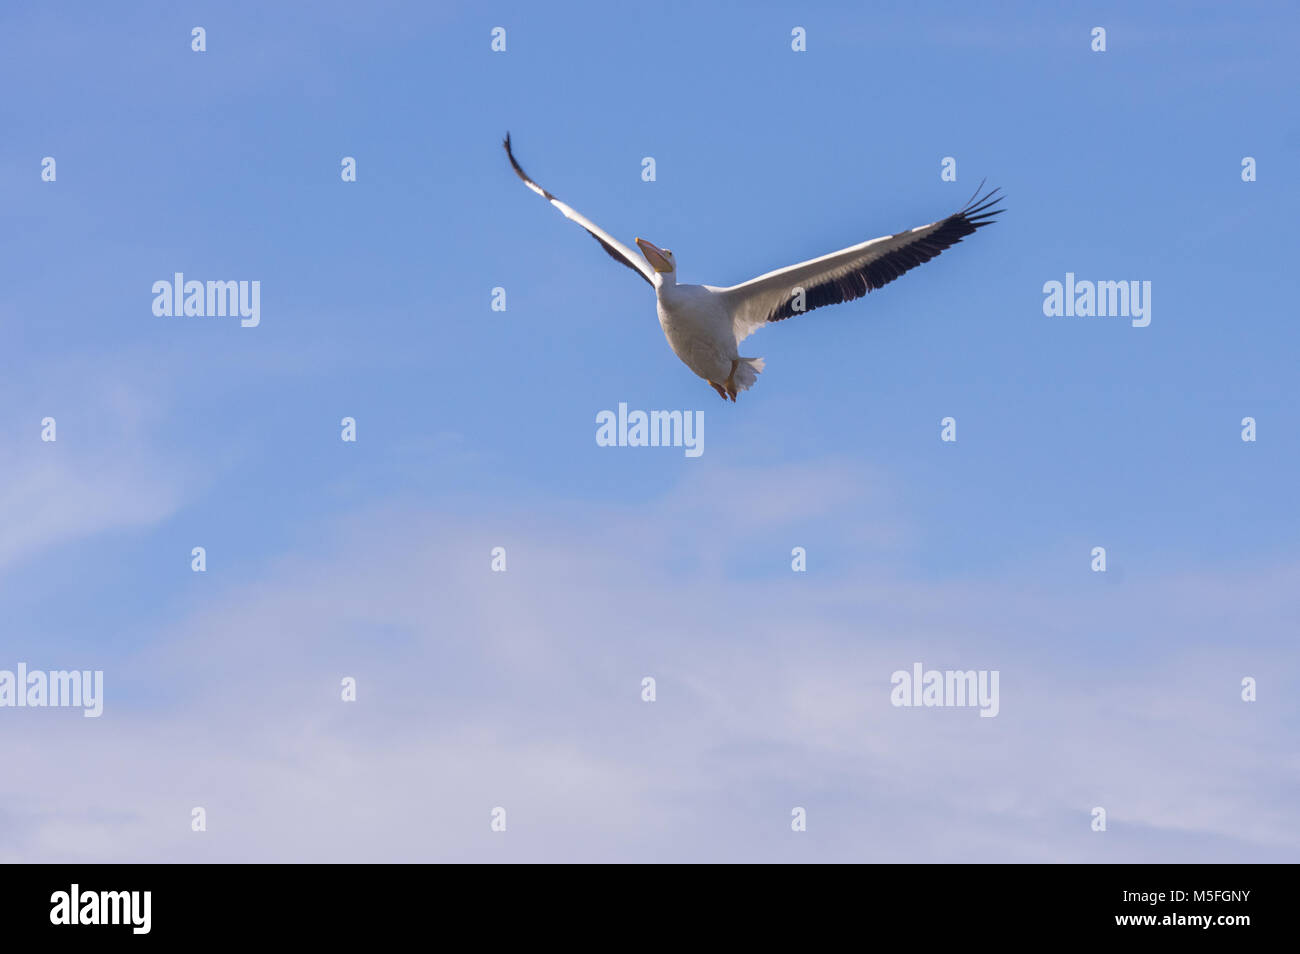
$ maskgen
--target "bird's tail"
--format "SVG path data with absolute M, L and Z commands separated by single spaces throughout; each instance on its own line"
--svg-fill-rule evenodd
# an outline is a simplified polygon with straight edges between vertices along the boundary
M 765 369 L 765 362 L 763 358 L 741 358 L 737 366 L 733 379 L 739 391 L 748 390 L 756 383 L 757 375 Z

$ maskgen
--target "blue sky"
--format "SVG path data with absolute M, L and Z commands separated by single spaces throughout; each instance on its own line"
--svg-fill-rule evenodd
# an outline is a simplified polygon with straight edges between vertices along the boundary
M 1300 618 L 1300 432 L 1293 240 L 1297 13 L 1292 5 L 925 5 L 883 10 L 813 4 L 521 5 L 229 3 L 7 7 L 0 22 L 6 134 L 0 146 L 6 273 L 0 316 L 0 667 L 103 669 L 106 714 L 0 709 L 0 808 L 0 860 L 537 860 L 1296 861 L 1296 620 Z M 648 288 L 513 178 L 499 144 L 507 129 L 529 174 L 626 242 L 639 235 L 675 251 L 682 281 L 724 285 L 955 212 L 985 177 L 1009 195 L 1001 221 L 868 298 L 761 329 L 742 349 L 768 361 L 757 387 L 725 406 L 666 347 Z M 939 668 L 1000 670 L 1001 714 L 891 708 L 889 675 L 918 661 Z M 705 453 L 596 446 L 595 414 L 618 406 L 704 411 Z M 199 280 L 260 280 L 261 323 L 153 316 L 151 285 L 179 271 Z M 1152 321 L 1044 317 L 1042 287 L 1065 277 L 1152 282 Z M 359 679 L 355 705 L 337 700 L 343 675 Z M 189 831 L 193 805 L 208 808 L 209 832 Z M 794 805 L 809 808 L 809 831 L 788 830 Z M 1091 547 L 1107 547 L 1108 572 L 1090 572 Z M 497 804 L 511 817 L 504 836 L 487 828 Z M 1258 702 L 1240 701 L 1242 677 L 1259 679 Z M 190 572 L 191 547 L 207 548 L 207 573 Z M 1090 831 L 1092 807 L 1108 808 L 1109 831 Z M 342 157 L 357 158 L 358 182 L 340 181 Z M 807 548 L 808 572 L 791 572 L 792 547 Z M 57 418 L 58 442 L 39 440 L 43 417 Z M 657 678 L 658 701 L 639 700 L 643 676 Z M 508 572 L 490 572 L 494 546 L 507 548 Z M 944 416 L 957 419 L 958 441 L 938 440 Z M 358 441 L 340 441 L 342 417 L 357 419 Z M 958 181 L 940 181 L 944 156 L 957 158 Z M 495 26 L 507 29 L 507 52 L 488 49 Z M 207 52 L 190 50 L 192 27 L 206 28 Z M 807 52 L 791 52 L 792 28 L 807 29 Z M 1089 49 L 1094 26 L 1107 29 L 1107 52 Z M 507 289 L 507 311 L 489 309 L 493 287 Z

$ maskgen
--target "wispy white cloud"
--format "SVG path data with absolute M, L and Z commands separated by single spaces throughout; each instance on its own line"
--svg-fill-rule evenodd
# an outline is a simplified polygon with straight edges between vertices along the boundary
M 1024 592 L 1014 585 L 937 584 L 881 579 L 855 597 L 843 580 L 812 574 L 786 586 L 754 583 L 716 568 L 694 581 L 674 572 L 668 545 L 692 520 L 671 495 L 650 515 L 616 514 L 647 540 L 642 550 L 607 532 L 610 514 L 492 515 L 514 534 L 484 536 L 485 514 L 453 516 L 398 506 L 354 516 L 327 551 L 272 567 L 262 579 L 229 585 L 201 609 L 158 632 L 153 645 L 106 674 L 108 707 L 99 721 L 36 710 L 3 713 L 0 740 L 17 771 L 0 780 L 0 855 L 7 860 L 685 860 L 1294 860 L 1300 853 L 1295 804 L 1294 708 L 1281 701 L 1277 685 L 1296 674 L 1296 652 L 1251 653 L 1273 635 L 1261 624 L 1233 645 L 1187 647 L 1165 641 L 1129 666 L 1060 619 L 1087 618 L 1088 591 Z M 1002 670 L 1000 716 L 982 720 L 971 710 L 896 710 L 888 702 L 890 672 L 916 661 L 936 666 Z M 1242 575 L 1224 592 L 1165 580 L 1153 591 L 1118 589 L 1123 605 L 1149 616 L 1220 613 L 1244 601 L 1279 607 L 1273 575 Z M 1239 702 L 1237 684 L 1244 673 L 1263 679 L 1259 703 Z M 209 812 L 209 833 L 189 832 L 189 809 L 198 804 Z M 809 832 L 789 832 L 789 811 L 796 804 L 809 809 Z M 1089 812 L 1097 804 L 1109 812 L 1110 832 L 1092 833 Z M 360 701 L 338 701 L 343 675 L 359 679 Z M 491 573 L 488 550 L 506 545 L 510 570 Z M 506 806 L 509 832 L 489 832 L 489 811 Z M 657 678 L 658 702 L 640 702 L 640 679 Z
M 0 571 L 54 547 L 111 530 L 153 525 L 176 511 L 196 482 L 176 454 L 165 452 L 152 437 L 161 416 L 156 387 L 135 384 L 126 366 L 134 361 L 106 363 L 73 358 L 7 378 L 0 388 L 0 403 L 10 409 L 0 430 L 5 466 L 0 471 Z M 53 419 L 55 441 L 42 441 L 46 418 Z M 143 372 L 157 384 L 166 372 Z

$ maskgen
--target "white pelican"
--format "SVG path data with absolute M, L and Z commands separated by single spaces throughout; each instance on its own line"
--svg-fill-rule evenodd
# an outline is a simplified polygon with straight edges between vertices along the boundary
M 764 359 L 740 357 L 737 346 L 759 327 L 823 306 L 854 300 L 886 284 L 992 222 L 1002 210 L 994 206 L 1002 200 L 996 189 L 981 196 L 978 189 L 966 207 L 946 218 L 907 231 L 875 239 L 821 257 L 767 273 L 742 284 L 729 287 L 678 284 L 674 254 L 638 237 L 635 241 L 645 258 L 638 258 L 633 251 L 532 180 L 514 158 L 509 133 L 503 142 L 513 169 L 526 185 L 591 234 L 610 256 L 640 274 L 656 290 L 658 318 L 672 351 L 696 374 L 708 382 L 723 399 L 734 402 L 739 391 L 750 389 L 764 366 Z

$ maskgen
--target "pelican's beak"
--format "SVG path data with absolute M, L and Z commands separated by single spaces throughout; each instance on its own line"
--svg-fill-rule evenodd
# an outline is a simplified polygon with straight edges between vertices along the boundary
M 661 249 L 649 242 L 638 237 L 635 241 L 644 255 L 656 272 L 673 272 L 674 268 Z

